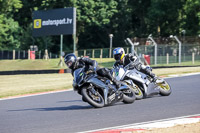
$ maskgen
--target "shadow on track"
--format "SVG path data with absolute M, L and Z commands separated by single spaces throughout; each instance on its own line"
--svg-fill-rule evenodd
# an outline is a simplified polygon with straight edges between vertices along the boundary
M 9 110 L 8 111 L 8 112 L 15 111 L 62 111 L 77 110 L 82 110 L 89 109 L 93 109 L 93 107 L 89 105 L 84 106 L 84 105 L 71 105 L 69 106 L 65 105 L 67 106 L 58 107 L 54 107 L 40 108 L 35 108 L 23 109 Z M 75 104 L 77 104 L 77 102 L 84 102 L 81 100 L 74 100 L 70 101 L 60 101 L 56 103 L 64 103 L 62 102 L 70 103 L 75 102 Z
M 56 103 L 66 103 L 79 102 L 84 102 L 81 100 L 72 100 L 70 101 L 59 101 Z
M 74 105 L 70 105 L 72 106 L 64 107 L 55 107 L 41 108 L 34 108 L 26 109 L 12 110 L 8 110 L 8 112 L 13 111 L 61 111 L 76 110 L 80 110 L 89 109 L 93 109 L 93 107 L 91 106 L 86 106 Z

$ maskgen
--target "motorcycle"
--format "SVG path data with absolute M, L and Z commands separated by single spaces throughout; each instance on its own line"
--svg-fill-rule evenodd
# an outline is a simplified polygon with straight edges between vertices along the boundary
M 77 91 L 81 96 L 82 94 L 82 100 L 89 103 L 91 105 L 96 108 L 100 108 L 106 106 L 111 105 L 117 102 L 121 101 L 128 104 L 134 102 L 136 98 L 135 95 L 134 91 L 127 86 L 123 84 L 121 86 L 117 91 L 115 84 L 114 86 L 111 81 L 104 77 L 101 77 L 96 74 L 96 72 L 90 70 L 88 71 L 85 70 L 85 67 L 77 69 L 76 69 L 73 74 L 74 78 L 73 83 L 73 87 L 74 91 Z
M 120 65 L 115 67 L 113 71 L 115 72 L 115 77 L 118 81 L 122 81 L 123 82 L 128 86 L 134 90 L 136 97 L 137 100 L 139 100 L 150 96 L 159 94 L 163 96 L 167 96 L 170 95 L 172 90 L 171 89 L 170 85 L 163 79 L 159 77 L 158 78 L 156 81 L 153 81 L 153 79 L 147 75 L 139 71 L 133 67 L 132 69 L 133 64 L 132 63 L 134 62 L 130 62 L 127 66 L 124 67 Z M 150 67 L 149 69 L 152 71 L 152 70 Z

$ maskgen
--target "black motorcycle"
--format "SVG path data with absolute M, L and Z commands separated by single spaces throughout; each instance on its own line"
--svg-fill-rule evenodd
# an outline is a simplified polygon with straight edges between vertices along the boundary
M 73 83 L 73 87 L 74 91 L 78 91 L 79 94 L 83 96 L 82 97 L 83 101 L 87 102 L 91 105 L 96 108 L 100 108 L 106 106 L 111 105 L 117 102 L 121 101 L 125 103 L 132 103 L 135 101 L 136 97 L 134 91 L 124 84 L 122 84 L 120 88 L 117 90 L 115 85 L 113 85 L 111 81 L 104 77 L 101 77 L 96 74 L 96 72 L 89 70 L 90 71 L 85 71 L 85 67 L 77 69 L 76 69 L 73 74 L 74 78 Z

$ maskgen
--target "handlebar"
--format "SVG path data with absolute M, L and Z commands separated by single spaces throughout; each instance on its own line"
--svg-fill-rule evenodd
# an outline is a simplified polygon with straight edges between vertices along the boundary
M 130 64 L 131 65 L 134 65 L 134 62 L 131 61 L 129 64 L 124 67 L 124 69 L 129 69 Z
M 130 65 L 133 65 L 135 63 L 131 61 L 129 64 L 124 67 L 121 67 L 126 70 L 130 68 Z M 118 66 L 116 66 L 110 71 L 113 72 L 115 68 L 121 68 Z

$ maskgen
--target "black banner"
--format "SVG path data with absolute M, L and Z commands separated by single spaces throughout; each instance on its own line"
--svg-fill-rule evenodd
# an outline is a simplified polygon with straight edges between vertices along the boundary
M 43 11 L 34 11 L 33 14 L 33 35 L 34 37 L 41 36 L 52 35 L 71 34 L 75 34 L 76 32 L 76 9 L 74 8 L 61 8 L 63 9 L 58 9 Z

